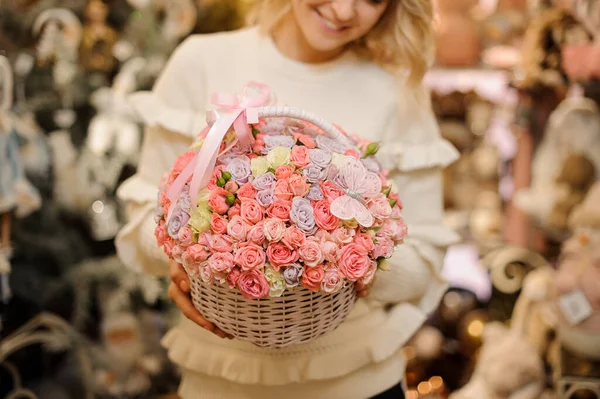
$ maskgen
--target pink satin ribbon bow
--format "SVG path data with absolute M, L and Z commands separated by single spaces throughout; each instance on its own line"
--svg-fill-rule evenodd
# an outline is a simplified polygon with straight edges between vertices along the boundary
M 171 185 L 166 197 L 175 205 L 183 188 L 191 175 L 190 195 L 192 206 L 195 207 L 198 192 L 208 184 L 212 175 L 223 139 L 232 126 L 236 132 L 237 140 L 243 144 L 249 144 L 252 139 L 250 124 L 258 123 L 258 107 L 268 105 L 271 94 L 270 89 L 265 84 L 250 82 L 244 89 L 244 95 L 240 96 L 223 93 L 216 93 L 212 95 L 212 103 L 217 107 L 217 111 L 210 111 L 207 116 L 207 122 L 210 127 L 202 145 L 196 156 L 183 170 Z M 258 93 L 253 96 L 246 95 L 249 89 L 255 89 Z

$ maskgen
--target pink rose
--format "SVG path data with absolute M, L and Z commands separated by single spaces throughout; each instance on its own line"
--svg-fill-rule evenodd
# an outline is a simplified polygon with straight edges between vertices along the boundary
M 234 262 L 241 267 L 242 270 L 245 271 L 258 268 L 262 268 L 264 266 L 266 259 L 265 253 L 262 247 L 258 245 L 253 243 L 247 242 L 240 245 L 239 249 L 237 250 L 234 258 Z
M 352 149 L 347 149 L 345 153 L 344 154 L 345 156 L 349 156 L 353 157 L 357 159 L 359 159 L 361 158 L 359 153 L 356 150 Z
M 307 238 L 305 244 L 298 249 L 299 258 L 303 261 L 305 266 L 314 267 L 323 262 L 324 258 L 318 242 L 315 239 Z
M 309 149 L 304 146 L 294 146 L 291 151 L 290 160 L 296 167 L 300 168 L 304 167 L 310 163 L 309 153 Z
M 295 133 L 297 134 L 294 134 L 294 140 L 301 143 L 308 148 L 311 149 L 316 147 L 316 145 L 314 141 L 310 136 L 303 134 L 299 133 Z
M 249 271 L 245 271 L 241 273 L 237 281 L 237 285 L 243 297 L 247 299 L 262 299 L 268 297 L 270 290 L 269 284 L 263 273 L 258 270 L 254 269 Z
M 294 194 L 292 193 L 291 189 L 287 180 L 278 180 L 276 183 L 274 191 L 274 195 L 280 200 L 289 201 L 293 198 Z
M 260 154 L 264 150 L 265 146 L 264 140 L 260 139 L 256 139 L 253 144 L 252 147 L 254 153 L 258 153 Z
M 339 272 L 350 281 L 355 282 L 357 281 L 365 275 L 370 265 L 371 260 L 366 252 L 361 248 L 355 244 L 350 244 L 343 247 L 340 253 L 338 264 Z
M 231 180 L 225 184 L 224 189 L 230 193 L 236 194 L 235 193 L 238 191 L 239 187 L 237 183 L 235 181 Z
M 284 221 L 280 219 L 276 218 L 269 218 L 264 221 L 264 235 L 268 241 L 273 242 L 280 241 L 283 237 L 286 230 L 286 226 Z
M 212 234 L 208 232 L 204 232 L 204 233 L 199 234 L 197 243 L 205 247 L 206 248 L 210 248 L 212 239 Z
M 230 219 L 237 215 L 240 215 L 241 213 L 241 207 L 239 203 L 236 203 L 235 205 L 230 208 L 228 212 L 228 216 Z
M 303 197 L 307 194 L 310 188 L 310 184 L 307 181 L 306 177 L 298 175 L 292 175 L 288 180 L 289 187 L 293 195 Z
M 359 279 L 360 283 L 366 286 L 371 284 L 374 280 L 375 274 L 378 268 L 377 263 L 376 261 L 371 261 L 371 262 L 367 271 L 363 277 Z
M 330 201 L 330 202 L 339 197 L 344 193 L 340 189 L 337 185 L 330 181 L 320 181 L 319 184 L 322 192 L 325 198 Z
M 373 239 L 365 234 L 357 233 L 359 234 L 355 234 L 354 239 L 354 244 L 364 249 L 365 252 L 370 253 L 374 248 L 374 244 Z
M 210 247 L 213 252 L 231 252 L 233 248 L 233 242 L 230 236 L 217 234 L 211 237 Z
M 213 213 L 211 217 L 211 227 L 212 231 L 216 234 L 225 234 L 227 231 L 227 227 L 228 223 L 226 219 L 225 218 L 220 216 L 215 213 Z
M 186 249 L 186 254 L 188 261 L 189 261 L 195 264 L 198 264 L 207 260 L 210 254 L 206 251 L 205 247 L 199 244 L 196 244 L 191 246 Z
M 196 155 L 195 151 L 188 151 L 177 158 L 172 169 L 172 174 L 175 175 L 179 175 L 183 170 L 195 156 Z
M 209 258 L 208 262 L 214 275 L 220 279 L 224 279 L 229 272 L 233 269 L 234 265 L 234 256 L 230 253 L 215 253 Z
M 248 228 L 246 224 L 239 215 L 235 215 L 229 222 L 227 226 L 227 233 L 232 239 L 237 241 L 241 241 L 245 240 Z
M 391 219 L 386 219 L 381 228 L 377 233 L 377 237 L 389 238 L 397 243 L 401 243 L 407 234 L 407 227 L 404 223 L 402 219 L 397 220 Z
M 297 249 L 304 244 L 306 239 L 305 234 L 302 230 L 295 226 L 290 226 L 292 227 L 287 228 L 284 234 L 282 241 L 288 248 L 293 249 Z
M 236 288 L 235 287 L 240 276 L 242 272 L 241 272 L 240 268 L 236 266 L 231 271 L 227 276 L 226 280 L 230 289 Z
M 348 229 L 344 227 L 339 227 L 332 232 L 331 235 L 333 241 L 340 245 L 348 244 L 352 242 L 355 231 L 356 230 L 350 229 Z
M 162 247 L 167 240 L 171 238 L 168 233 L 167 227 L 166 226 L 166 222 L 162 219 L 159 224 L 156 227 L 154 233 L 157 240 L 158 247 Z
M 246 223 L 254 225 L 263 219 L 264 212 L 263 208 L 259 205 L 257 201 L 253 199 L 244 199 L 241 205 L 240 214 L 242 218 Z
M 340 251 L 339 245 L 332 241 L 324 241 L 320 243 L 320 247 L 325 259 L 329 262 L 336 263 L 338 262 Z
M 329 293 L 334 293 L 340 291 L 344 284 L 344 281 L 342 277 L 339 273 L 337 269 L 333 268 L 329 268 L 331 269 L 326 270 L 321 284 L 321 288 L 324 292 Z
M 271 217 L 280 219 L 284 221 L 289 221 L 289 217 L 292 206 L 292 202 L 287 200 L 282 200 L 280 199 L 271 204 L 267 210 L 267 214 Z
M 320 291 L 322 281 L 324 280 L 325 272 L 321 264 L 317 266 L 309 268 L 305 268 L 302 275 L 302 285 L 311 291 L 316 292 Z
M 284 244 L 280 242 L 272 243 L 267 247 L 267 256 L 271 264 L 276 271 L 279 271 L 280 268 L 284 266 L 288 266 L 294 263 L 298 260 L 299 256 L 297 251 L 289 248 Z
M 252 199 L 256 197 L 257 191 L 253 186 L 252 183 L 247 183 L 242 186 L 239 189 L 237 193 L 238 198 L 245 198 Z
M 250 227 L 247 234 L 247 240 L 252 242 L 258 245 L 262 245 L 265 240 L 264 229 L 264 221 L 261 221 L 255 225 Z
M 193 233 L 190 227 L 188 226 L 184 226 L 186 227 L 181 228 L 178 233 L 178 239 L 180 243 L 181 246 L 186 247 L 187 247 L 193 244 Z
M 171 238 L 169 236 L 169 240 L 166 240 L 163 244 L 163 250 L 166 255 L 170 258 L 172 258 L 172 253 L 173 249 L 176 245 L 175 241 Z
M 389 239 L 379 239 L 377 244 L 376 244 L 373 252 L 373 256 L 376 260 L 377 259 L 381 257 L 388 258 L 392 255 L 394 246 L 392 241 Z
M 325 230 L 329 231 L 333 230 L 339 226 L 340 220 L 330 212 L 330 202 L 326 199 L 317 201 L 314 205 L 314 215 L 315 221 L 318 227 Z
M 276 179 L 279 180 L 286 179 L 294 173 L 294 168 L 289 165 L 282 165 L 277 168 L 275 172 Z
M 226 197 L 229 193 L 219 187 L 214 188 L 216 189 L 211 190 L 208 203 L 212 210 L 212 211 L 221 215 L 226 213 L 230 207 L 226 202 Z
M 209 263 L 210 262 L 205 262 L 201 264 L 199 268 L 200 276 L 203 282 L 207 284 L 212 284 L 214 281 L 214 275 L 211 267 Z
M 397 205 L 392 208 L 392 212 L 390 216 L 390 218 L 396 219 L 400 219 L 402 217 L 401 208 Z
M 182 247 L 178 245 L 176 245 L 172 248 L 171 253 L 171 257 L 176 261 L 179 263 L 182 263 L 182 254 L 185 253 L 185 248 Z
M 373 215 L 374 216 L 379 219 L 385 219 L 390 217 L 392 213 L 392 209 L 389 202 L 388 198 L 384 194 L 380 193 L 380 194 L 370 200 L 370 202 L 368 206 Z

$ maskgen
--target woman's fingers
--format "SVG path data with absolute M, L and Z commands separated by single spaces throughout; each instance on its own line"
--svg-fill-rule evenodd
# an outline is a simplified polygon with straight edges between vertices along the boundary
M 178 288 L 186 294 L 190 292 L 190 288 L 189 279 L 185 270 L 182 265 L 172 259 L 169 263 L 170 269 L 170 277 L 171 281 L 177 285 Z

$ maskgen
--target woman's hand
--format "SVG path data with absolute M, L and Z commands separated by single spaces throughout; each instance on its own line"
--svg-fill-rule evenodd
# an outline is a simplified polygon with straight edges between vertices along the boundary
M 355 288 L 357 292 L 357 296 L 360 297 L 364 297 L 368 296 L 369 292 L 369 289 L 371 285 L 372 284 L 366 285 L 365 284 L 358 282 L 355 283 Z
M 170 260 L 169 265 L 171 281 L 168 290 L 168 297 L 173 301 L 186 317 L 197 324 L 201 327 L 209 331 L 222 338 L 227 338 L 231 339 L 234 338 L 221 330 L 212 323 L 205 319 L 194 306 L 189 294 L 190 290 L 190 286 L 189 279 L 182 265 L 173 260 Z

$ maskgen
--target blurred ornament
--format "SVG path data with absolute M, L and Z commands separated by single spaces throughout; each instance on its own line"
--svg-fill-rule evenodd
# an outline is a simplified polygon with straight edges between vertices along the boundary
M 114 70 L 116 66 L 116 61 L 113 55 L 113 48 L 118 40 L 117 32 L 107 24 L 107 19 L 109 11 L 108 5 L 101 0 L 89 0 L 85 11 L 86 21 L 83 30 L 81 45 L 79 49 L 79 59 L 81 64 L 87 71 L 92 72 L 108 73 Z
M 475 5 L 475 1 L 471 0 L 440 0 L 437 2 L 439 13 L 439 21 L 436 28 L 437 36 L 437 62 L 443 66 L 455 67 L 459 66 L 464 67 L 476 65 L 479 61 L 480 49 L 480 43 L 476 25 L 473 20 L 469 16 L 470 9 Z M 457 47 L 455 43 L 462 43 Z

